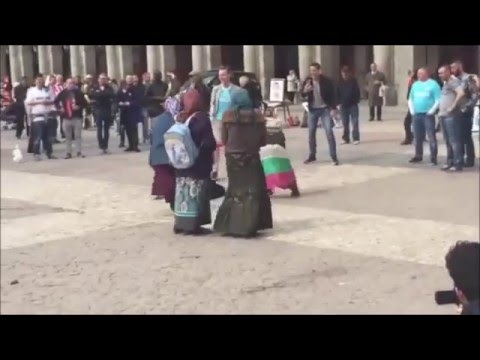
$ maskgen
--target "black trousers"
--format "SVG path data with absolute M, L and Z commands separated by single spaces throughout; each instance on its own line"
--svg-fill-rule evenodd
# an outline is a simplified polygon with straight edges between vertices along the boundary
M 17 103 L 15 112 L 16 120 L 16 137 L 19 138 L 21 137 L 24 129 L 25 129 L 26 115 L 25 107 L 24 107 L 22 102 L 22 104 L 18 104 Z M 27 129 L 27 136 L 29 132 Z
M 63 127 L 63 121 L 64 119 L 62 115 L 58 116 L 60 117 L 60 128 L 61 138 L 64 139 L 65 139 L 66 136 L 65 135 Z M 56 122 L 58 123 L 58 121 Z M 56 125 L 58 126 L 58 124 Z
M 411 129 L 412 123 L 412 117 L 409 111 L 407 111 L 407 115 L 405 117 L 404 121 L 405 139 L 406 141 L 410 141 L 410 143 L 413 139 L 413 134 Z
M 51 116 L 47 118 L 47 130 L 49 134 L 51 143 L 53 144 L 54 140 L 56 140 L 57 136 L 58 121 L 56 116 Z
M 120 137 L 120 144 L 125 144 L 126 126 L 128 118 L 126 112 L 121 110 L 120 113 L 119 129 L 118 130 Z
M 381 120 L 382 118 L 382 105 L 378 105 L 376 106 L 370 106 L 369 109 L 370 120 L 373 120 L 375 117 L 375 107 L 376 109 L 376 118 L 377 120 Z
M 94 116 L 97 126 L 97 137 L 99 148 L 103 150 L 107 150 L 108 148 L 109 136 L 109 132 L 111 124 L 111 114 L 101 113 L 96 112 Z
M 50 141 L 50 137 L 49 128 L 46 121 L 39 121 L 35 122 L 32 122 L 32 133 L 31 138 L 32 136 L 33 153 L 40 156 L 40 146 L 42 142 L 43 148 L 49 157 L 52 153 L 52 146 Z
M 138 136 L 138 126 L 136 121 L 128 120 L 126 123 L 126 132 L 128 140 L 128 148 L 133 150 L 138 149 L 138 145 L 139 141 Z

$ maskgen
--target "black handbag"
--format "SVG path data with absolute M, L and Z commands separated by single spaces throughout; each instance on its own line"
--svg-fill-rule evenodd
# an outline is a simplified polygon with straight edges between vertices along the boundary
M 213 180 L 209 180 L 209 196 L 210 200 L 214 200 L 219 198 L 224 197 L 226 192 L 224 187 Z

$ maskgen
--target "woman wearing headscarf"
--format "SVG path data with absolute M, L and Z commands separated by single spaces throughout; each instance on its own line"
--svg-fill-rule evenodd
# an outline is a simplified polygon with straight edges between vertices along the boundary
M 152 120 L 153 127 L 152 128 L 150 141 L 151 143 L 149 162 L 154 171 L 154 176 L 151 193 L 158 199 L 164 198 L 165 202 L 169 203 L 172 210 L 174 209 L 175 187 L 175 169 L 170 165 L 168 156 L 165 147 L 164 135 L 169 128 L 176 123 L 174 119 L 180 111 L 180 101 L 176 97 L 172 96 L 165 100 L 165 112 L 164 112 Z
M 225 198 L 219 209 L 214 226 L 216 231 L 226 235 L 245 237 L 251 237 L 256 235 L 257 231 L 273 227 L 272 219 L 271 204 L 267 189 L 265 176 L 260 159 L 259 152 L 260 148 L 266 144 L 266 129 L 265 120 L 259 111 L 254 110 L 247 91 L 243 89 L 235 89 L 231 94 L 232 110 L 225 112 L 222 121 L 222 141 L 225 145 L 227 172 L 229 183 Z
M 174 206 L 175 218 L 174 232 L 199 235 L 208 232 L 201 227 L 211 223 L 210 201 L 209 192 L 211 187 L 210 182 L 210 174 L 212 170 L 213 160 L 213 153 L 216 148 L 216 143 L 208 114 L 202 110 L 202 103 L 200 95 L 197 90 L 191 89 L 182 96 L 182 110 L 177 116 L 176 121 L 184 123 L 188 121 L 188 125 L 192 139 L 199 151 L 198 155 L 193 166 L 187 169 L 175 169 L 176 179 L 175 202 Z

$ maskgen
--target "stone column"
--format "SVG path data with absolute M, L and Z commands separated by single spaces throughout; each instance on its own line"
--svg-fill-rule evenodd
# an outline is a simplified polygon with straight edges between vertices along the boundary
M 301 80 L 304 80 L 309 74 L 309 67 L 313 59 L 312 48 L 310 45 L 299 45 L 298 47 L 299 69 L 299 76 Z
M 426 45 L 426 65 L 429 69 L 431 73 L 435 73 L 440 65 L 440 52 L 439 45 Z
M 159 50 L 161 51 L 159 52 L 160 58 L 160 68 L 159 68 L 162 73 L 164 77 L 167 72 L 173 71 L 176 67 L 176 63 L 175 46 L 173 45 L 161 45 Z
M 399 104 L 406 104 L 407 102 L 406 96 L 408 88 L 407 75 L 408 70 L 412 70 L 425 65 L 427 46 L 423 45 L 395 45 L 394 48 L 395 59 L 394 64 L 394 74 L 393 78 L 395 79 L 394 86 L 398 95 L 397 98 Z
M 255 45 L 244 45 L 243 47 L 244 61 L 244 71 L 256 73 L 257 71 L 257 46 Z
M 26 76 L 31 80 L 35 74 L 33 74 L 33 56 L 32 47 L 27 45 L 9 45 L 10 64 L 11 70 L 11 83 L 19 82 L 22 76 Z
M 115 79 L 123 79 L 127 75 L 133 74 L 133 47 L 130 45 L 117 45 L 117 57 L 119 65 L 119 74 L 121 76 Z
M 39 71 L 45 75 L 52 74 L 51 58 L 48 53 L 49 49 L 48 50 L 48 45 L 38 45 L 37 50 L 39 69 Z
M 388 83 L 393 83 L 394 81 L 392 72 L 393 66 L 392 67 L 393 57 L 393 53 L 394 53 L 392 45 L 373 45 L 374 57 L 374 61 L 377 65 L 378 70 L 384 73 L 386 77 Z
M 203 49 L 203 45 L 192 45 L 192 71 L 196 71 L 194 72 L 205 70 L 205 66 Z
M 257 73 L 258 79 L 262 88 L 262 94 L 265 99 L 269 100 L 270 79 L 274 77 L 274 45 L 261 45 L 257 47 L 258 51 L 258 58 Z
M 106 51 L 107 69 L 107 73 L 110 78 L 114 78 L 118 80 L 120 79 L 120 71 L 118 57 L 117 50 L 115 45 L 106 45 Z
M 0 77 L 4 78 L 3 77 L 10 74 L 7 74 L 7 61 L 6 63 L 7 57 L 7 50 L 8 46 L 6 45 L 0 45 Z
M 204 51 L 206 62 L 205 60 L 206 69 L 203 70 L 208 70 L 215 69 L 221 66 L 222 64 L 221 50 L 221 46 L 219 45 L 205 45 L 204 47 Z
M 160 69 L 160 47 L 162 46 L 154 45 L 148 45 L 146 46 L 147 58 L 147 71 L 153 74 L 153 72 Z
M 39 69 L 41 73 L 46 74 L 59 74 L 63 75 L 63 55 L 62 46 L 56 45 L 38 45 L 37 50 L 38 57 L 39 63 Z
M 74 77 L 80 75 L 81 77 L 82 73 L 82 67 L 83 69 L 82 63 L 81 46 L 79 45 L 70 45 L 70 62 L 71 76 Z
M 81 45 L 82 66 L 82 75 L 84 76 L 88 74 L 95 76 L 96 74 L 96 54 L 95 45 Z
M 340 73 L 339 65 L 340 67 L 340 46 L 336 45 L 314 45 L 314 57 L 315 61 L 321 64 L 322 68 L 322 73 L 328 76 L 334 80 L 338 80 L 340 76 L 339 71 Z

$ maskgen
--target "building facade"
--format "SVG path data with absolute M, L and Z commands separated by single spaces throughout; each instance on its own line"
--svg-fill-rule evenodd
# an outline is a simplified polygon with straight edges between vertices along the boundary
M 37 73 L 51 74 L 58 73 L 68 76 L 107 73 L 112 78 L 118 79 L 133 73 L 140 75 L 146 71 L 160 70 L 164 73 L 173 70 L 182 81 L 190 71 L 201 71 L 215 68 L 223 64 L 235 68 L 256 73 L 266 94 L 272 77 L 285 77 L 290 69 L 295 69 L 302 79 L 308 74 L 310 62 L 316 61 L 320 63 L 325 74 L 338 80 L 340 67 L 347 64 L 354 72 L 361 83 L 368 70 L 370 63 L 375 62 L 386 75 L 388 83 L 387 104 L 405 103 L 407 87 L 407 71 L 425 65 L 434 71 L 440 65 L 458 58 L 463 61 L 467 72 L 479 73 L 479 46 L 400 45 L 0 45 L 0 75 L 9 75 L 14 83 L 23 75 L 30 77 Z

